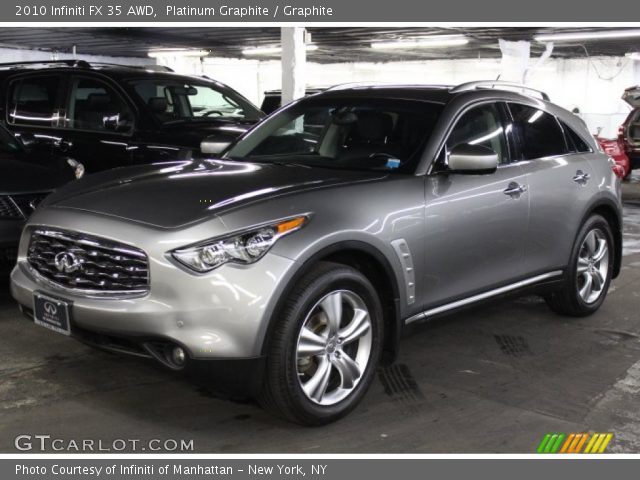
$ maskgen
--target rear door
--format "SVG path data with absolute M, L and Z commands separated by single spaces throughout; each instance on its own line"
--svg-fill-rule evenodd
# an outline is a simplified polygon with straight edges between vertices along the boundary
M 588 159 L 591 149 L 581 137 L 551 114 L 531 106 L 517 103 L 508 103 L 517 142 L 519 164 L 528 177 L 530 201 L 529 226 L 525 247 L 524 268 L 528 274 L 543 273 L 563 268 L 567 263 L 584 207 L 598 188 Z
M 94 172 L 131 164 L 133 142 L 132 138 L 135 124 L 135 110 L 122 91 L 114 84 L 105 79 L 88 74 L 74 74 L 69 78 L 65 107 L 65 128 L 60 131 L 61 140 L 56 144 L 57 153 L 70 156 L 84 164 L 88 174 Z
M 434 169 L 426 178 L 426 198 L 425 283 L 426 309 L 448 303 L 512 283 L 521 277 L 523 256 L 528 222 L 529 196 L 526 176 L 518 164 L 513 163 L 508 125 L 505 122 L 504 105 L 492 101 L 471 107 L 456 120 Z M 467 174 L 447 172 L 447 154 L 458 144 L 481 145 L 490 148 L 499 155 L 500 165 L 494 173 L 482 174 Z

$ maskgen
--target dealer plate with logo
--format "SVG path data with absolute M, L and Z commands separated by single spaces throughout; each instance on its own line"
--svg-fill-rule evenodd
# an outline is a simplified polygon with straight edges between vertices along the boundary
M 67 335 L 71 335 L 70 324 L 70 303 L 60 299 L 47 296 L 39 292 L 34 292 L 34 322 L 38 325 L 62 334 Z

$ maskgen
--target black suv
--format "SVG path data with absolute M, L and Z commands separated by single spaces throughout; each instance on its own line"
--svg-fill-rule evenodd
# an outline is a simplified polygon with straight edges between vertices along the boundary
M 18 242 L 24 223 L 41 200 L 59 186 L 81 176 L 83 172 L 82 165 L 66 156 L 50 155 L 27 148 L 0 124 L 0 273 L 5 274 L 15 265 Z
M 9 130 L 32 148 L 70 156 L 82 162 L 88 173 L 121 166 L 179 159 L 198 149 L 205 138 L 217 144 L 228 144 L 265 115 L 252 103 L 230 87 L 206 77 L 178 75 L 167 68 L 139 67 L 72 61 L 65 61 L 0 64 L 1 117 Z

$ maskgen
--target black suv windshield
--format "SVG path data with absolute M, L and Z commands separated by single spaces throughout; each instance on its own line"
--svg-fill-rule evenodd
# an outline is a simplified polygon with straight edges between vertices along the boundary
M 429 102 L 376 98 L 315 98 L 300 102 L 274 115 L 233 146 L 225 156 L 234 159 L 245 159 L 249 161 L 300 164 L 311 166 L 363 170 L 383 170 L 410 173 L 414 171 L 425 143 L 430 135 L 442 109 L 441 105 Z
M 179 121 L 215 119 L 256 121 L 262 117 L 261 112 L 240 95 L 230 90 L 219 88 L 215 85 L 195 82 L 186 83 L 163 79 L 146 79 L 131 82 L 137 94 L 161 123 L 167 123 Z

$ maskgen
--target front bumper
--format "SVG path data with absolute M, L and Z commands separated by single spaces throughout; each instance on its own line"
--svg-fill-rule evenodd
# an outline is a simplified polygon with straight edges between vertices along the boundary
M 97 222 L 94 215 L 87 224 L 89 214 L 78 212 L 37 212 L 30 221 L 21 240 L 18 262 L 11 275 L 11 293 L 27 315 L 34 310 L 33 295 L 36 290 L 72 303 L 70 315 L 72 335 L 97 346 L 130 353 L 149 354 L 148 345 L 155 343 L 181 346 L 186 352 L 188 360 L 235 359 L 255 359 L 260 357 L 268 323 L 280 294 L 293 266 L 293 261 L 270 253 L 254 264 L 246 266 L 225 265 L 205 275 L 191 274 L 167 259 L 166 254 L 177 234 L 183 239 L 205 232 L 160 232 L 156 229 L 127 223 L 106 217 Z M 149 258 L 150 288 L 147 294 L 133 298 L 125 296 L 108 298 L 83 296 L 72 290 L 56 286 L 42 279 L 31 270 L 25 258 L 30 232 L 36 225 L 82 232 L 131 244 L 144 249 Z M 91 225 L 90 232 L 83 225 Z

